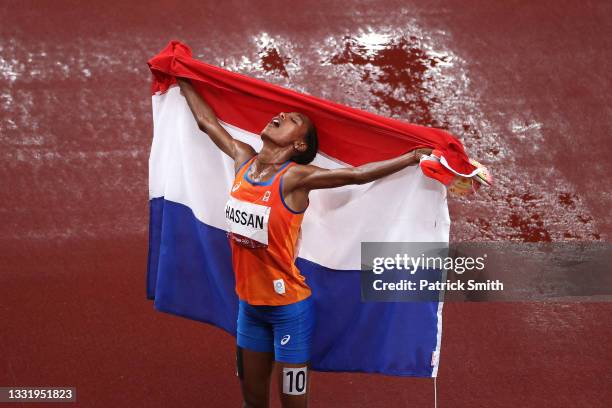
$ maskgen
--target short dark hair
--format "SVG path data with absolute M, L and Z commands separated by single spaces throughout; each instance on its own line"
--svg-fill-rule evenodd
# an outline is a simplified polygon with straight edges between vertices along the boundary
M 305 165 L 311 163 L 314 159 L 318 151 L 318 139 L 317 132 L 316 128 L 313 123 L 309 120 L 309 124 L 304 138 L 307 145 L 306 150 L 292 157 L 291 160 L 296 163 Z

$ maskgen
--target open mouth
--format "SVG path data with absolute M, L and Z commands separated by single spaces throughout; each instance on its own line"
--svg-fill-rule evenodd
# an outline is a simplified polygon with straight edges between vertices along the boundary
M 278 128 L 279 126 L 280 128 L 280 121 L 277 117 L 273 118 L 271 122 L 273 126 Z

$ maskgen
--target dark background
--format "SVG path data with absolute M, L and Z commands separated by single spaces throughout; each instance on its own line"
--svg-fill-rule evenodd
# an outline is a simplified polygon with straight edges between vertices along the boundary
M 611 108 L 609 62 L 612 56 L 611 2 L 599 1 L 368 1 L 337 2 L 161 1 L 3 1 L 0 5 L 0 203 L 0 386 L 76 386 L 79 407 L 239 407 L 240 395 L 234 371 L 234 339 L 219 329 L 155 311 L 145 296 L 148 212 L 147 168 L 152 126 L 147 60 L 174 38 L 190 44 L 196 58 L 291 88 L 367 110 L 421 124 L 446 128 L 462 139 L 471 155 L 491 167 L 498 185 L 469 199 L 451 198 L 452 240 L 587 241 L 611 239 Z M 591 304 L 445 304 L 443 341 L 438 386 L 439 404 L 445 407 L 601 407 L 609 405 L 612 355 L 609 303 Z M 312 379 L 312 407 L 430 407 L 433 403 L 433 380 L 355 374 L 315 373 Z

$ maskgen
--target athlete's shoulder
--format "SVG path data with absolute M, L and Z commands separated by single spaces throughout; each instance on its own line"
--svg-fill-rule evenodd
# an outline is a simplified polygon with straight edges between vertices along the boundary
M 318 172 L 325 171 L 326 169 L 310 164 L 305 165 L 296 163 L 288 168 L 284 177 L 284 182 L 285 186 L 284 190 L 286 193 L 291 191 L 296 188 L 300 188 L 304 186 L 304 181 L 314 175 Z
M 299 178 L 316 173 L 314 172 L 326 170 L 322 168 L 311 164 L 307 164 L 305 165 L 296 163 L 288 168 L 286 173 L 288 177 L 295 177 Z

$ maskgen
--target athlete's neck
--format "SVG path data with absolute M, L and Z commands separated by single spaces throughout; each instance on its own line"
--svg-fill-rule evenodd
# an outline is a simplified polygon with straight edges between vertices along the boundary
M 266 166 L 279 165 L 283 164 L 289 160 L 286 156 L 287 153 L 279 150 L 266 148 L 265 144 L 264 147 L 257 155 L 255 159 L 258 166 Z

